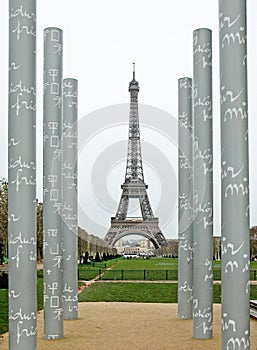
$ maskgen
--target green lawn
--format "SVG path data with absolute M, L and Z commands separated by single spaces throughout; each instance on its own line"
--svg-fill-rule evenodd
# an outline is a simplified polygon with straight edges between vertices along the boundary
M 88 265 L 79 265 L 78 268 L 78 279 L 81 280 L 90 280 L 95 278 L 99 274 L 99 270 L 104 271 L 104 269 L 96 267 L 95 267 Z
M 170 284 L 160 283 L 138 283 L 116 282 L 100 283 L 96 282 L 88 287 L 83 292 L 79 294 L 79 302 L 127 302 L 172 303 L 177 303 L 177 291 L 178 285 L 174 283 Z M 213 303 L 221 303 L 221 285 L 214 284 L 213 287 Z M 257 300 L 257 286 L 252 285 L 250 289 L 250 299 L 253 299 Z
M 87 288 L 81 293 L 79 295 L 79 302 L 87 301 L 96 302 L 102 301 L 109 302 L 134 302 L 165 303 L 170 303 L 177 299 L 177 285 L 169 284 L 170 285 L 158 283 L 154 284 L 150 283 L 94 283 Z
M 38 278 L 37 281 L 37 304 L 38 310 L 44 309 L 43 308 L 44 304 L 43 293 L 43 278 Z
M 81 280 L 89 280 L 93 279 L 98 276 L 99 272 L 101 271 L 101 272 L 105 271 L 105 269 L 115 266 L 119 260 L 120 259 L 113 259 L 111 260 L 110 260 L 102 262 L 96 262 L 89 264 L 91 263 L 86 264 L 78 265 L 78 279 Z
M 178 260 L 176 259 L 166 258 L 162 258 L 140 259 L 123 259 L 125 258 L 118 260 L 117 264 L 115 265 L 115 269 L 124 270 L 168 270 L 172 269 L 177 270 L 178 264 Z
M 253 269 L 257 270 L 257 262 L 251 262 L 250 264 L 250 268 Z
M 4 333 L 8 331 L 8 290 L 6 289 L 0 289 L 0 298 L 1 302 L 0 307 L 0 334 Z

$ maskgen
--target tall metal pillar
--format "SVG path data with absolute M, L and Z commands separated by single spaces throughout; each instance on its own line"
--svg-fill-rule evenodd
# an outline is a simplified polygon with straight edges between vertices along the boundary
M 249 180 L 248 157 L 248 113 L 247 80 L 246 13 L 246 0 L 222 0 L 219 7 L 220 29 L 220 73 L 221 117 L 221 164 L 222 170 L 221 174 L 222 182 L 222 349 L 250 349 L 250 332 L 249 303 L 250 287 L 249 280 L 250 258 L 249 223 Z
M 178 273 L 178 319 L 192 319 L 193 281 L 193 256 L 192 252 L 193 234 L 193 151 L 192 118 L 192 78 L 181 78 L 178 82 L 178 102 L 179 124 L 179 162 L 178 166 L 179 172 L 179 189 L 178 222 L 178 252 L 179 256 Z
M 37 345 L 37 288 L 36 272 L 37 266 L 36 237 L 36 0 L 9 0 L 9 114 L 8 137 L 8 195 L 9 271 L 9 350 L 23 349 L 34 350 Z
M 213 268 L 212 264 L 213 258 L 213 166 L 212 143 L 212 48 L 211 31 L 208 29 L 196 29 L 193 34 L 193 60 L 194 66 L 193 79 L 193 107 L 194 149 L 194 217 L 193 232 L 194 248 L 193 271 L 193 334 L 194 338 L 211 338 L 213 325 L 213 308 L 212 304 L 213 296 Z
M 64 79 L 63 84 L 63 189 L 63 239 L 63 269 L 64 267 L 63 279 L 64 283 L 63 296 L 64 318 L 67 319 L 74 319 L 78 318 L 78 276 L 77 272 L 78 266 L 78 217 L 77 188 L 77 149 L 78 145 L 77 138 L 78 97 L 78 93 L 77 80 L 73 79 Z
M 48 28 L 44 30 L 44 133 L 43 138 L 44 142 L 43 163 L 44 188 L 43 215 L 44 243 L 44 335 L 46 339 L 57 339 L 63 337 L 63 305 L 61 296 L 63 291 L 63 263 L 62 240 L 62 148 L 61 140 L 62 140 L 62 40 L 62 30 L 55 28 Z

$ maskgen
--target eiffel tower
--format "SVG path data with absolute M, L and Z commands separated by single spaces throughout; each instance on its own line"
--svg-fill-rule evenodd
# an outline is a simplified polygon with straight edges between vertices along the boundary
M 116 216 L 111 218 L 111 226 L 104 239 L 112 246 L 121 238 L 128 235 L 141 235 L 151 241 L 156 249 L 167 245 L 167 242 L 158 225 L 158 218 L 154 217 L 147 193 L 148 184 L 147 186 L 144 181 L 141 151 L 139 122 L 138 107 L 138 100 L 139 84 L 135 79 L 135 65 L 133 62 L 133 80 L 129 83 L 130 101 L 129 132 L 128 146 L 127 163 L 126 169 L 125 182 L 121 185 L 122 193 Z M 142 217 L 127 217 L 129 201 L 131 198 L 135 198 L 139 200 Z

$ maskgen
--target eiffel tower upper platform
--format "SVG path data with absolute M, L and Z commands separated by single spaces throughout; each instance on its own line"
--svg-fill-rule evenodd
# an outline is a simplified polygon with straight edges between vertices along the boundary
M 116 216 L 111 218 L 111 226 L 106 235 L 105 239 L 109 244 L 113 245 L 121 238 L 128 235 L 140 235 L 145 237 L 153 243 L 156 249 L 167 245 L 167 242 L 159 227 L 158 218 L 154 217 L 147 194 L 147 186 L 144 181 L 140 139 L 139 117 L 138 110 L 138 100 L 139 84 L 135 79 L 135 65 L 133 62 L 133 80 L 129 83 L 130 101 L 129 130 L 127 164 L 126 169 L 125 182 L 121 185 L 122 193 Z M 127 217 L 129 201 L 130 198 L 137 198 L 139 201 L 142 217 Z

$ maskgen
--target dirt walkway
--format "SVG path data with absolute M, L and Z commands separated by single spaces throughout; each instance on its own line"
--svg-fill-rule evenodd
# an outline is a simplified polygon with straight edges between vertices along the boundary
M 38 318 L 38 350 L 66 350 L 70 349 L 77 350 L 81 349 L 90 350 L 168 350 L 193 350 L 217 350 L 221 349 L 221 332 L 220 305 L 214 305 L 214 337 L 209 340 L 196 340 L 192 338 L 192 320 L 177 320 L 177 304 L 113 303 L 100 303 L 79 303 L 79 320 L 73 321 L 65 321 L 65 339 L 50 341 L 43 340 L 43 312 L 41 311 Z M 257 350 L 257 321 L 251 320 L 251 350 Z M 0 339 L 0 350 L 8 350 L 8 336 L 6 333 L 3 339 Z

